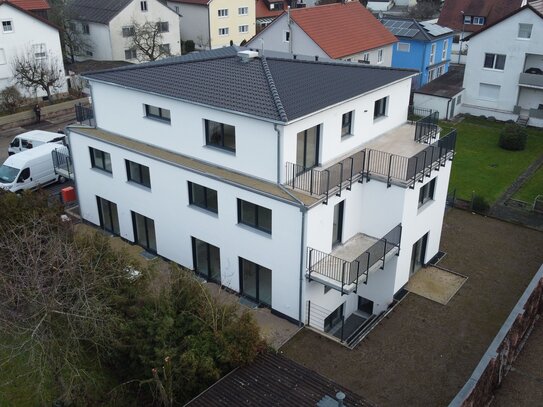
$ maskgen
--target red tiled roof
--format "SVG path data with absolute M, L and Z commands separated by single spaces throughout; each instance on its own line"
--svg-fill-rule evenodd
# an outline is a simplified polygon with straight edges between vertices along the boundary
M 50 7 L 47 1 L 48 0 L 9 0 L 10 2 L 11 3 L 23 9 L 28 11 L 33 10 L 46 10 L 50 9 Z
M 283 8 L 284 10 L 269 10 L 265 0 L 256 0 L 256 6 L 255 4 L 256 10 L 256 18 L 258 18 L 276 17 L 280 15 L 281 15 L 285 9 L 286 10 L 288 6 L 288 2 L 285 0 L 283 2 Z
M 518 9 L 521 8 L 522 0 L 445 0 L 445 1 L 438 20 L 438 24 L 459 31 L 463 30 L 467 32 L 476 32 Z M 484 25 L 477 25 L 467 24 L 463 25 L 463 21 L 462 10 L 466 16 L 478 16 L 485 17 L 486 20 Z
M 10 6 L 46 24 L 52 27 L 57 30 L 59 29 L 56 25 L 47 20 L 32 12 L 24 9 L 18 5 L 14 4 L 14 2 L 10 0 L 0 0 L 0 6 L 1 6 L 5 4 Z
M 357 0 L 343 4 L 341 3 L 290 10 L 291 18 L 326 54 L 335 59 L 351 55 L 368 50 L 391 44 L 399 40 L 392 34 Z

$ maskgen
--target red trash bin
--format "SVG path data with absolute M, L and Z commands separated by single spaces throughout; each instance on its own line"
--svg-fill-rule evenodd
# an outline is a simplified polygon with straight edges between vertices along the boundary
M 75 189 L 72 187 L 66 187 L 62 189 L 61 190 L 61 196 L 64 203 L 67 203 L 72 202 L 76 200 L 76 196 Z

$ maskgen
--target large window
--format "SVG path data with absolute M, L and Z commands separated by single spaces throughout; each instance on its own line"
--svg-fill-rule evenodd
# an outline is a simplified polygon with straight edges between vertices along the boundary
M 151 188 L 150 174 L 149 167 L 127 160 L 125 160 L 126 164 L 127 175 L 128 181 L 137 183 L 146 187 Z
M 533 25 L 531 24 L 526 24 L 520 23 L 519 26 L 518 34 L 518 38 L 529 39 L 531 38 L 532 29 Z
M 445 60 L 447 56 L 448 46 L 448 40 L 444 40 L 443 42 L 442 55 L 442 61 L 444 61 Z
M 189 193 L 189 200 L 190 204 L 210 211 L 216 213 L 218 212 L 218 206 L 217 191 L 189 181 L 188 183 Z
M 161 33 L 165 32 L 169 32 L 169 23 L 167 22 L 162 22 L 160 21 L 156 23 L 157 29 L 158 32 Z
M 434 42 L 432 45 L 431 43 L 431 49 L 430 54 L 429 65 L 433 65 L 435 63 L 436 45 Z
M 238 200 L 238 222 L 252 227 L 267 233 L 272 234 L 272 211 L 264 207 L 239 199 Z
M 209 120 L 205 120 L 206 140 L 206 144 L 212 146 L 219 147 L 231 151 L 235 151 L 236 147 L 235 138 L 235 127 L 233 126 Z
M 145 104 L 145 111 L 146 117 L 150 118 L 155 119 L 169 123 L 171 122 L 170 110 L 149 105 Z
M 354 110 L 349 112 L 342 115 L 342 125 L 341 136 L 343 137 L 352 134 L 352 123 Z
M 271 270 L 267 268 L 240 257 L 239 259 L 240 279 L 240 290 L 241 294 L 259 303 L 271 306 L 272 300 L 272 274 Z
M 374 120 L 378 118 L 386 116 L 387 112 L 388 96 L 383 98 L 375 101 L 374 106 Z
M 418 207 L 420 207 L 426 203 L 427 202 L 434 199 L 435 183 L 436 185 L 436 178 L 435 178 L 430 181 L 421 187 L 419 194 Z
M 98 196 L 96 196 L 99 216 L 100 226 L 103 229 L 111 233 L 118 235 L 120 234 L 119 219 L 118 217 L 117 206 L 116 204 Z
M 33 44 L 32 47 L 32 51 L 35 59 L 38 60 L 45 59 L 47 58 L 46 45 L 45 43 L 41 43 L 37 44 Z
M 89 148 L 92 168 L 96 168 L 107 172 L 112 174 L 112 170 L 111 159 L 110 154 L 106 152 L 90 147 Z
M 485 53 L 484 66 L 486 68 L 499 70 L 503 70 L 505 65 L 506 57 L 506 55 L 501 54 Z
M 131 211 L 132 217 L 134 233 L 134 237 L 135 243 L 147 249 L 148 251 L 156 253 L 157 249 L 156 241 L 156 237 L 154 224 L 154 220 L 146 217 L 133 211 Z
M 206 279 L 221 284 L 220 256 L 220 250 L 219 248 L 199 239 L 192 237 L 193 258 L 195 271 Z

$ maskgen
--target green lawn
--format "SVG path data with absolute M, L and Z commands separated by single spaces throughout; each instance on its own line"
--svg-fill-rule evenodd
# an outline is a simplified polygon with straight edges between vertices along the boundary
M 543 195 L 543 167 L 540 167 L 538 171 L 530 178 L 514 196 L 514 198 L 523 201 L 533 204 L 535 198 L 539 195 Z
M 453 163 L 451 178 L 449 186 L 450 191 L 456 190 L 456 197 L 470 200 L 472 192 L 485 198 L 489 203 L 493 203 L 524 170 L 539 156 L 543 153 L 543 131 L 528 128 L 528 137 L 527 146 L 524 151 L 509 151 L 501 149 L 498 145 L 499 134 L 505 123 L 491 122 L 470 116 L 454 126 L 450 123 L 442 123 L 443 135 L 453 126 L 459 131 L 456 146 L 456 153 Z

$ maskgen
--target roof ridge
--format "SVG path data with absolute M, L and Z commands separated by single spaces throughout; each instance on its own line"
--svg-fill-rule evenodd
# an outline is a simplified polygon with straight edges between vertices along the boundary
M 271 71 L 267 63 L 266 57 L 262 54 L 261 60 L 264 71 L 275 105 L 280 116 L 282 121 L 287 122 L 288 118 L 285 110 L 276 87 Z

